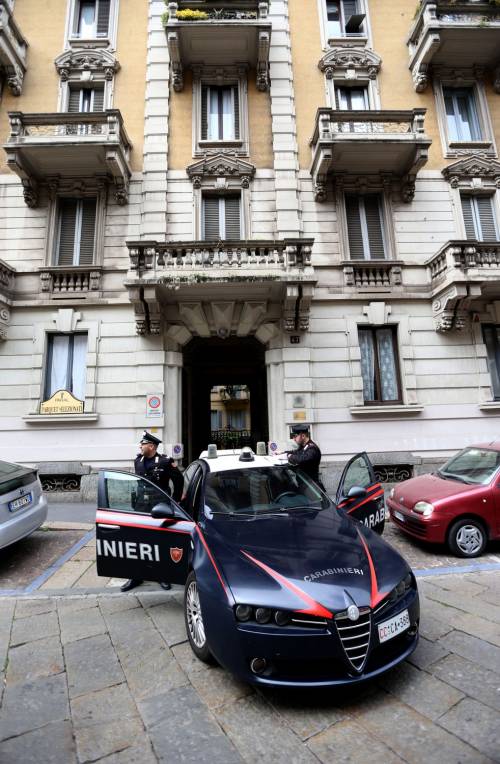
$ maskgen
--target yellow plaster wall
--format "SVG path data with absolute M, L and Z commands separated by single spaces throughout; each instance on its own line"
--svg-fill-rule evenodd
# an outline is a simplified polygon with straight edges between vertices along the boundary
M 292 62 L 294 83 L 299 164 L 301 168 L 309 168 L 311 160 L 311 152 L 309 141 L 313 134 L 316 112 L 319 107 L 326 105 L 326 94 L 324 82 L 324 76 L 317 65 L 323 54 L 321 47 L 320 26 L 317 2 L 311 0 L 306 4 L 301 0 L 289 0 L 289 17 L 292 52 Z

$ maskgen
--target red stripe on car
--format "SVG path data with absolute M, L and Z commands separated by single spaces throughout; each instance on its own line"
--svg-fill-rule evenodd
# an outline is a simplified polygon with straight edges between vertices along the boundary
M 388 592 L 384 593 L 379 592 L 375 568 L 368 546 L 358 528 L 358 534 L 363 545 L 368 561 L 370 571 L 371 583 L 371 607 L 373 608 L 383 599 L 388 595 Z
M 205 539 L 199 526 L 196 526 L 196 530 L 204 547 L 211 562 L 214 568 L 218 578 L 226 594 L 228 600 L 230 604 L 234 604 L 234 600 L 229 590 L 224 581 L 216 563 L 212 554 Z

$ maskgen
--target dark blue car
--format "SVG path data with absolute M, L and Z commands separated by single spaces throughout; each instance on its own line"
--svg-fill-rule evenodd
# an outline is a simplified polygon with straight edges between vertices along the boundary
M 356 683 L 382 673 L 407 657 L 417 647 L 420 604 L 415 579 L 407 562 L 372 529 L 382 530 L 384 518 L 383 492 L 366 454 L 358 454 L 348 463 L 341 478 L 335 503 L 305 474 L 274 456 L 256 456 L 248 449 L 210 457 L 203 455 L 186 469 L 182 507 L 146 479 L 125 472 L 103 471 L 100 476 L 97 518 L 97 563 L 99 575 L 185 584 L 184 607 L 187 634 L 194 653 L 203 661 L 216 661 L 243 680 L 263 685 L 306 687 Z

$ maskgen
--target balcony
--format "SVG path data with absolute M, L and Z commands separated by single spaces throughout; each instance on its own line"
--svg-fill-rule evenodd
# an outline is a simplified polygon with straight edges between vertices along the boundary
M 101 273 L 102 269 L 98 266 L 75 266 L 71 267 L 63 266 L 53 266 L 45 267 L 40 269 L 40 291 L 54 297 L 67 297 L 76 296 L 80 297 L 91 296 L 98 296 L 100 292 L 101 280 Z
M 327 189 L 326 181 L 328 175 L 375 176 L 398 179 L 404 200 L 408 202 L 413 198 L 416 175 L 427 160 L 431 139 L 424 133 L 424 121 L 425 109 L 414 109 L 410 111 L 391 111 L 383 110 L 345 111 L 322 108 L 317 111 L 314 133 L 311 142 L 313 156 L 311 169 L 317 201 L 325 201 Z
M 245 65 L 257 71 L 257 88 L 262 91 L 269 89 L 269 54 L 272 22 L 268 21 L 268 1 L 248 0 L 220 3 L 203 0 L 194 0 L 190 2 L 179 0 L 179 2 L 169 2 L 165 22 L 167 40 L 172 68 L 172 78 L 174 90 L 181 91 L 184 85 L 183 72 L 186 68 L 196 66 L 240 66 Z
M 256 332 L 262 324 L 281 322 L 285 331 L 298 332 L 308 330 L 309 308 L 316 280 L 311 261 L 312 240 L 287 239 L 279 241 L 228 241 L 218 242 L 200 241 L 160 243 L 154 242 L 128 242 L 131 267 L 126 285 L 136 313 L 136 325 L 139 334 L 159 333 L 162 320 L 187 328 L 191 335 L 225 337 L 232 333 L 243 336 Z
M 13 95 L 18 96 L 21 94 L 24 77 L 26 70 L 26 55 L 28 45 L 14 20 L 13 13 L 10 4 L 5 0 L 0 0 L 0 73 L 5 76 L 7 85 Z
M 499 46 L 500 20 L 500 7 L 496 2 L 456 0 L 421 0 L 419 11 L 407 40 L 410 56 L 410 66 L 416 92 L 422 92 L 427 88 L 431 68 L 442 67 L 453 69 L 495 68 L 495 90 L 500 93 Z
M 12 303 L 16 271 L 9 265 L 0 259 L 0 341 L 6 340 L 7 330 L 10 318 L 10 307 Z
M 366 261 L 344 261 L 342 264 L 346 291 L 351 290 L 357 293 L 365 293 L 390 292 L 394 297 L 393 292 L 403 291 L 402 269 L 404 264 L 400 261 L 378 260 L 368 260 Z
M 108 110 L 101 112 L 23 114 L 19 112 L 9 112 L 11 134 L 5 146 L 8 166 L 22 179 L 26 204 L 30 207 L 37 207 L 39 198 L 39 187 L 41 183 L 56 185 L 67 180 L 91 181 L 95 184 L 102 182 L 111 182 L 114 186 L 116 204 L 126 204 L 128 200 L 128 190 L 131 173 L 129 162 L 131 144 L 125 131 L 121 114 L 118 110 Z

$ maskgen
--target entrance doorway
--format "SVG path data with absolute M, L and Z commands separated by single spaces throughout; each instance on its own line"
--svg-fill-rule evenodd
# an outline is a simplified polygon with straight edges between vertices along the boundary
M 267 390 L 264 346 L 252 337 L 241 338 L 231 337 L 226 339 L 214 338 L 194 338 L 184 348 L 183 393 L 183 442 L 188 463 L 199 456 L 209 443 L 217 443 L 218 448 L 238 448 L 248 444 L 255 450 L 256 441 L 268 441 Z

